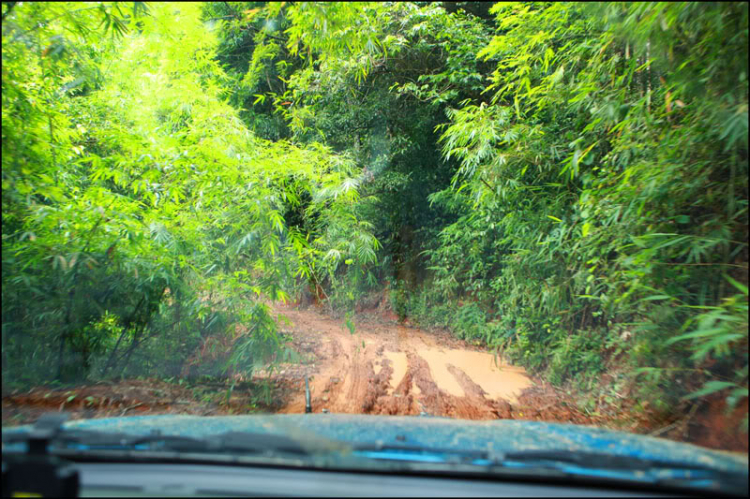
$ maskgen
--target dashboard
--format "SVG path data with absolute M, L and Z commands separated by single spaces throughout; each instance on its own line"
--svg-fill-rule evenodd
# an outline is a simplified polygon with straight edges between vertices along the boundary
M 385 496 L 393 497 L 506 496 L 601 497 L 655 497 L 654 491 L 621 490 L 583 485 L 578 486 L 510 481 L 495 481 L 435 476 L 391 475 L 367 473 L 214 465 L 195 465 L 124 463 L 75 463 L 74 467 L 78 469 L 81 482 L 80 497 L 106 496 L 110 497 L 231 496 Z

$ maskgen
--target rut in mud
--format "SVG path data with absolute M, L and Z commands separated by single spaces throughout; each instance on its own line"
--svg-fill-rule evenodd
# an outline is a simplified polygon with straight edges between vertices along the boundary
M 402 415 L 417 415 L 422 414 L 469 419 L 538 419 L 584 423 L 595 423 L 591 419 L 578 412 L 527 375 L 523 368 L 507 365 L 494 355 L 466 343 L 444 332 L 427 332 L 408 326 L 373 320 L 358 323 L 352 333 L 342 320 L 335 320 L 312 310 L 302 310 L 276 305 L 275 311 L 289 319 L 292 324 L 282 328 L 293 337 L 294 346 L 307 359 L 302 365 L 284 365 L 273 379 L 287 386 L 287 399 L 279 413 L 303 413 L 305 409 L 304 376 L 309 375 L 313 412 Z M 554 401 L 548 403 L 538 400 L 541 391 Z

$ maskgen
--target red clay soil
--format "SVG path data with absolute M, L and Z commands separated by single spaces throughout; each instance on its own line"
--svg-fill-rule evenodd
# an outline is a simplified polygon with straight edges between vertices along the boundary
M 205 415 L 240 414 L 254 412 L 268 412 L 278 409 L 277 405 L 267 406 L 260 401 L 258 385 L 250 383 L 238 383 L 227 400 L 227 387 L 221 383 L 195 383 L 190 386 L 167 383 L 158 379 L 130 379 L 117 382 L 101 382 L 93 384 L 79 384 L 65 388 L 39 386 L 25 392 L 4 394 L 2 400 L 2 424 L 10 426 L 33 423 L 44 413 L 52 411 L 64 411 L 71 414 L 71 419 L 84 419 L 141 415 L 167 414 Z
M 678 441 L 685 441 L 713 449 L 748 453 L 748 433 L 741 429 L 744 420 L 748 414 L 748 401 L 746 397 L 734 410 L 728 410 L 724 399 L 721 395 L 717 394 L 709 397 L 696 405 L 693 410 L 685 410 L 683 414 L 667 418 L 654 416 L 641 422 L 633 431 L 646 433 Z
M 748 400 L 731 411 L 727 411 L 725 402 L 721 395 L 709 398 L 702 410 L 697 411 L 694 419 L 688 423 L 688 427 L 684 432 L 688 434 L 691 439 L 701 445 L 712 448 L 739 451 L 748 454 L 748 434 L 736 431 L 748 413 Z

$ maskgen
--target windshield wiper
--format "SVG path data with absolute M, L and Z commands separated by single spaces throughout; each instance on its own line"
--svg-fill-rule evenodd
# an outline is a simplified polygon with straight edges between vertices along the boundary
M 666 461 L 605 453 L 561 450 L 536 450 L 505 453 L 499 465 L 503 467 L 531 468 L 548 467 L 561 471 L 568 475 L 643 482 L 669 486 L 708 489 L 747 496 L 748 487 L 748 474 L 725 471 L 703 465 L 678 461 Z
M 561 476 L 655 484 L 686 489 L 714 490 L 731 494 L 748 495 L 748 475 L 724 471 L 697 464 L 674 461 L 664 461 L 603 453 L 561 450 L 542 450 L 500 453 L 429 448 L 411 445 L 381 444 L 355 446 L 354 454 L 382 461 L 398 461 L 425 464 L 446 464 L 461 465 L 462 471 L 468 466 L 493 474 L 509 475 L 515 472 L 536 474 L 542 472 L 547 476 Z
M 78 430 L 72 429 L 62 431 L 47 442 L 55 449 L 102 450 L 139 450 L 187 452 L 210 452 L 256 454 L 268 453 L 307 456 L 320 453 L 320 449 L 311 448 L 285 436 L 261 433 L 229 432 L 203 439 L 182 436 L 164 435 L 157 432 L 142 436 L 135 436 L 122 433 L 112 433 L 87 430 Z M 3 434 L 3 444 L 28 443 L 31 449 L 33 437 L 23 433 Z
M 465 462 L 473 462 L 484 465 L 493 466 L 552 464 L 559 465 L 573 465 L 585 468 L 610 469 L 641 471 L 649 469 L 677 469 L 687 471 L 733 474 L 702 465 L 677 461 L 666 461 L 605 453 L 563 450 L 538 450 L 500 453 L 481 450 L 476 451 L 426 447 L 415 445 L 377 443 L 357 445 L 353 446 L 356 453 L 367 453 L 385 459 L 387 455 L 400 453 L 406 456 L 417 456 L 421 454 L 427 454 L 437 456 L 444 456 L 453 460 L 458 458 Z
M 561 450 L 536 450 L 532 451 L 513 452 L 504 454 L 504 460 L 522 462 L 536 462 L 545 461 L 570 463 L 585 467 L 642 470 L 646 468 L 671 468 L 690 469 L 698 471 L 707 471 L 716 472 L 716 469 L 700 465 L 675 461 L 664 461 L 605 453 Z

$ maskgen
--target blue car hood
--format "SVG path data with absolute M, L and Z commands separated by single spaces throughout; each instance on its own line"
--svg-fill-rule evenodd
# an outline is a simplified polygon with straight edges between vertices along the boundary
M 373 444 L 379 442 L 389 445 L 404 445 L 467 451 L 512 452 L 554 450 L 591 452 L 704 466 L 721 471 L 748 474 L 748 455 L 714 451 L 688 444 L 657 438 L 587 426 L 515 420 L 471 421 L 431 417 L 351 415 L 343 414 L 289 414 L 284 415 L 206 416 L 186 416 L 164 415 L 83 420 L 64 423 L 66 428 L 88 429 L 146 435 L 157 429 L 164 435 L 203 437 L 228 432 L 247 432 L 283 435 L 298 440 L 319 437 L 355 444 Z M 13 429 L 4 427 L 3 432 L 23 430 L 30 427 L 18 427 Z

